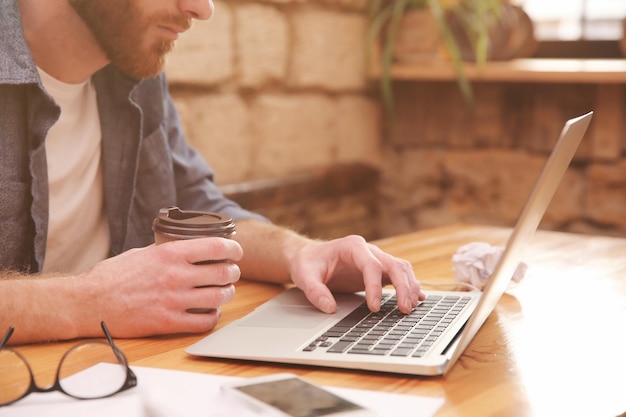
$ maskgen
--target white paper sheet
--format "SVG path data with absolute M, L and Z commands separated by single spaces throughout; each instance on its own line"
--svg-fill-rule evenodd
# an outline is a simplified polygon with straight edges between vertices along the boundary
M 139 367 L 132 367 L 138 378 L 137 387 L 109 398 L 83 401 L 70 398 L 60 393 L 33 394 L 8 407 L 0 407 L 0 417 L 79 417 L 112 417 L 242 417 L 255 416 L 249 410 L 235 403 L 220 391 L 222 383 L 235 378 L 207 374 Z M 440 397 L 425 397 L 377 392 L 366 390 L 326 387 L 330 390 L 375 411 L 382 417 L 395 417 L 406 414 L 410 410 L 409 415 L 429 417 L 434 415 L 444 403 L 444 399 Z

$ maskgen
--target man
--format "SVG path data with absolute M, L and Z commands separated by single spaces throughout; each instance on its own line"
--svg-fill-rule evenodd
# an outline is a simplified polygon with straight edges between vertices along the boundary
M 204 332 L 216 326 L 221 306 L 234 298 L 234 283 L 241 277 L 279 283 L 293 282 L 304 291 L 310 302 L 324 312 L 333 312 L 337 306 L 331 292 L 365 290 L 371 310 L 379 309 L 382 284 L 392 283 L 396 288 L 400 310 L 408 313 L 424 296 L 408 262 L 392 257 L 355 235 L 321 243 L 277 226 L 229 201 L 214 187 L 212 172 L 199 155 L 187 145 L 162 72 L 164 58 L 180 34 L 189 28 L 193 19 L 209 19 L 214 10 L 210 0 L 0 0 L 0 186 L 0 231 L 3 242 L 0 252 L 0 328 L 15 327 L 12 343 L 100 336 L 99 322 L 104 320 L 115 337 L 133 337 L 180 332 Z M 208 238 L 154 245 L 150 225 L 161 206 L 221 212 L 234 218 L 238 229 L 234 239 Z M 232 262 L 194 265 L 205 259 L 226 259 Z M 192 313 L 191 309 L 203 309 L 206 313 Z

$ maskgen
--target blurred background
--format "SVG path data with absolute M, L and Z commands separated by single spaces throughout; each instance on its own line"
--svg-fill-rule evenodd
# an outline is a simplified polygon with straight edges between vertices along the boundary
M 180 39 L 165 68 L 190 143 L 202 153 L 216 172 L 216 181 L 226 193 L 244 206 L 313 237 L 330 238 L 356 232 L 372 239 L 458 222 L 512 226 L 566 119 L 595 110 L 593 123 L 543 222 L 541 228 L 626 237 L 626 66 L 624 58 L 624 24 L 626 0 L 466 0 L 503 8 L 501 12 L 483 16 L 488 48 L 484 65 L 476 60 L 476 42 L 467 29 L 466 4 L 462 1 L 440 0 L 440 21 L 455 35 L 463 63 L 455 66 L 455 51 L 435 36 L 436 51 L 433 56 L 394 57 L 384 66 L 385 28 L 394 24 L 379 19 L 380 31 L 373 31 L 373 4 L 393 6 L 394 0 L 217 0 L 214 18 L 196 25 Z M 384 80 L 388 80 L 393 108 L 388 107 L 381 95 Z M 464 78 L 470 83 L 470 101 L 460 87 Z M 411 8 L 433 12 L 428 6 L 416 1 Z M 408 24 L 423 29 L 427 24 Z

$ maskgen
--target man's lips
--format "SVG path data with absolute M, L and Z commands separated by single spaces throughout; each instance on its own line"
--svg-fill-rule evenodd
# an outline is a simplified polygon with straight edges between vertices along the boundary
M 180 33 L 184 32 L 187 29 L 171 26 L 159 25 L 158 27 L 160 31 L 164 34 L 164 36 L 171 40 L 177 40 Z

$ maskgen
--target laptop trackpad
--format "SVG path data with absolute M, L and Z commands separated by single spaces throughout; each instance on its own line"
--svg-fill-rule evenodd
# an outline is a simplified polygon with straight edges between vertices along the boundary
M 238 326 L 248 327 L 294 328 L 303 329 L 316 327 L 328 320 L 334 319 L 334 315 L 324 313 L 311 306 L 297 306 L 273 305 L 272 308 L 265 308 L 239 321 Z

